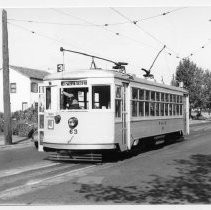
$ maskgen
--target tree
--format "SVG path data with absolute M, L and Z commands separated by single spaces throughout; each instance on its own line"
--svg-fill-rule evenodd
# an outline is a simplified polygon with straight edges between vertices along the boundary
M 204 96 L 206 99 L 206 107 L 204 107 L 210 111 L 211 109 L 211 72 L 208 70 L 207 69 L 204 73 L 203 87 L 204 89 Z
M 195 108 L 202 108 L 206 106 L 206 96 L 204 90 L 204 72 L 201 68 L 197 67 L 197 65 L 188 59 L 183 59 L 179 64 L 176 70 L 176 76 L 175 80 L 179 83 L 179 82 L 183 82 L 184 86 L 184 88 L 188 90 L 189 91 L 190 109 Z

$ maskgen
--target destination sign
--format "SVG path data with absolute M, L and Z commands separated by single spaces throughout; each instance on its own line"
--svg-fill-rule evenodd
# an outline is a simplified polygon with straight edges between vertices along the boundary
M 78 81 L 62 81 L 61 84 L 63 86 L 68 86 L 81 85 L 87 85 L 87 80 L 82 80 Z

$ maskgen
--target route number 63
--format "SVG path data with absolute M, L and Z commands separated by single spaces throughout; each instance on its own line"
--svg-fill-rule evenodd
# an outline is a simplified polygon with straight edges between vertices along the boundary
M 78 133 L 77 129 L 72 129 L 68 132 L 71 134 L 77 134 Z

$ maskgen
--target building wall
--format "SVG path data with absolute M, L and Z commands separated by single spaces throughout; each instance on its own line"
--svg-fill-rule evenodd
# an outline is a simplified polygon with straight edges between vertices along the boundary
M 30 107 L 34 102 L 38 102 L 38 94 L 36 93 L 31 93 L 31 79 L 18 72 L 14 70 L 10 69 L 10 83 L 16 83 L 16 93 L 10 93 L 11 111 L 13 112 L 18 110 L 22 110 L 22 103 L 25 102 L 29 105 L 27 106 Z M 3 112 L 4 108 L 3 107 L 3 72 L 1 68 L 0 73 L 0 112 Z M 35 82 L 39 82 L 39 80 L 32 80 Z

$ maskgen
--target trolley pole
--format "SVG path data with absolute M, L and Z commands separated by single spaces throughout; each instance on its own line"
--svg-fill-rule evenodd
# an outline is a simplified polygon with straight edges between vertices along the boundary
M 4 110 L 4 129 L 5 145 L 13 144 L 12 143 L 12 138 L 11 119 L 10 98 L 9 83 L 10 85 L 9 78 L 9 59 L 8 40 L 7 20 L 7 14 L 6 10 L 3 9 L 2 12 L 2 46 L 3 66 L 3 90 Z

